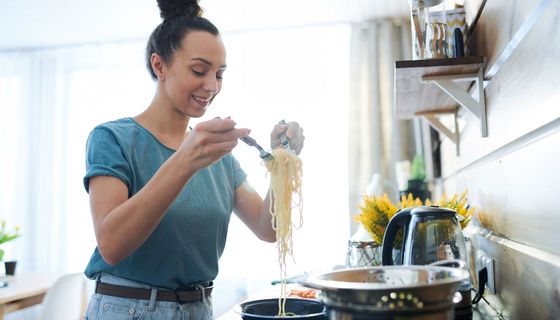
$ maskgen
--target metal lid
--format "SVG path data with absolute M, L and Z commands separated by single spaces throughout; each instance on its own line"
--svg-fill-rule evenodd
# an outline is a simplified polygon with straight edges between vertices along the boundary
M 309 277 L 304 281 L 304 285 L 309 287 L 323 290 L 338 289 L 368 290 L 373 291 L 380 290 L 420 288 L 453 283 L 458 283 L 469 278 L 468 272 L 462 269 L 450 267 L 434 266 L 400 266 L 384 266 L 353 269 L 343 269 L 330 272 Z
M 310 277 L 303 282 L 304 286 L 321 290 L 321 298 L 326 305 L 336 307 L 352 306 L 353 309 L 371 312 L 394 311 L 404 311 L 419 310 L 424 311 L 444 309 L 452 306 L 455 294 L 458 290 L 460 283 L 468 278 L 469 274 L 466 270 L 448 267 L 430 266 L 382 266 L 353 269 L 344 269 L 316 275 Z
M 448 208 L 445 208 L 437 206 L 421 206 L 415 208 L 411 210 L 411 215 L 424 217 L 427 216 L 438 216 L 438 215 L 446 218 L 450 216 L 455 216 L 457 212 L 453 210 Z

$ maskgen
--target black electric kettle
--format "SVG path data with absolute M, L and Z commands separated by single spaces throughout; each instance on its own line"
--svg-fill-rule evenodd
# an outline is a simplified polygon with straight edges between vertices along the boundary
M 386 229 L 382 246 L 382 261 L 383 265 L 401 264 L 406 265 L 421 265 L 438 264 L 438 262 L 460 260 L 466 264 L 467 260 L 466 248 L 462 230 L 454 210 L 433 206 L 424 206 L 412 208 L 406 208 L 399 211 L 389 222 Z M 402 243 L 400 247 L 400 255 L 395 262 L 392 254 L 397 235 L 401 228 L 403 232 Z

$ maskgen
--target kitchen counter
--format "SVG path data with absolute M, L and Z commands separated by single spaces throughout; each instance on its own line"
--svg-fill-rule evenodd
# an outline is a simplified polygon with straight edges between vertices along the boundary
M 481 300 L 477 305 L 473 306 L 473 320 L 503 320 L 507 318 L 501 317 L 485 300 Z M 247 299 L 247 301 L 254 300 L 278 297 L 279 286 L 270 286 L 252 296 Z M 242 320 L 241 316 L 232 309 L 217 318 L 217 320 Z M 293 285 L 288 287 L 288 292 L 293 288 L 297 287 Z
M 482 300 L 477 304 L 478 305 L 473 306 L 473 320 L 502 320 L 506 319 L 498 314 L 486 301 Z

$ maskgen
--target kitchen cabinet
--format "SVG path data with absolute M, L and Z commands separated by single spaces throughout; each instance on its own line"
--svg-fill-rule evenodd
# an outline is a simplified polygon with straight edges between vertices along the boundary
M 435 129 L 455 143 L 459 155 L 460 133 L 458 127 L 457 119 L 460 105 L 473 114 L 480 120 L 481 136 L 486 138 L 487 134 L 486 105 L 485 101 L 482 69 L 484 58 L 480 56 L 468 57 L 419 60 L 403 60 L 395 62 L 395 111 L 398 119 L 410 119 L 419 116 L 427 120 Z M 440 121 L 440 115 L 452 115 L 454 121 L 451 128 Z M 471 89 L 476 98 L 471 97 Z

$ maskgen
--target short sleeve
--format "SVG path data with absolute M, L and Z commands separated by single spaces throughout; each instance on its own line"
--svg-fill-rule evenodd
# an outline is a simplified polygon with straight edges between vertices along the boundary
M 129 163 L 124 155 L 123 151 L 114 134 L 110 131 L 101 127 L 97 127 L 89 135 L 86 147 L 86 173 L 83 181 L 86 191 L 89 192 L 89 178 L 97 176 L 112 176 L 121 179 L 127 186 L 130 191 L 131 185 L 131 171 Z

